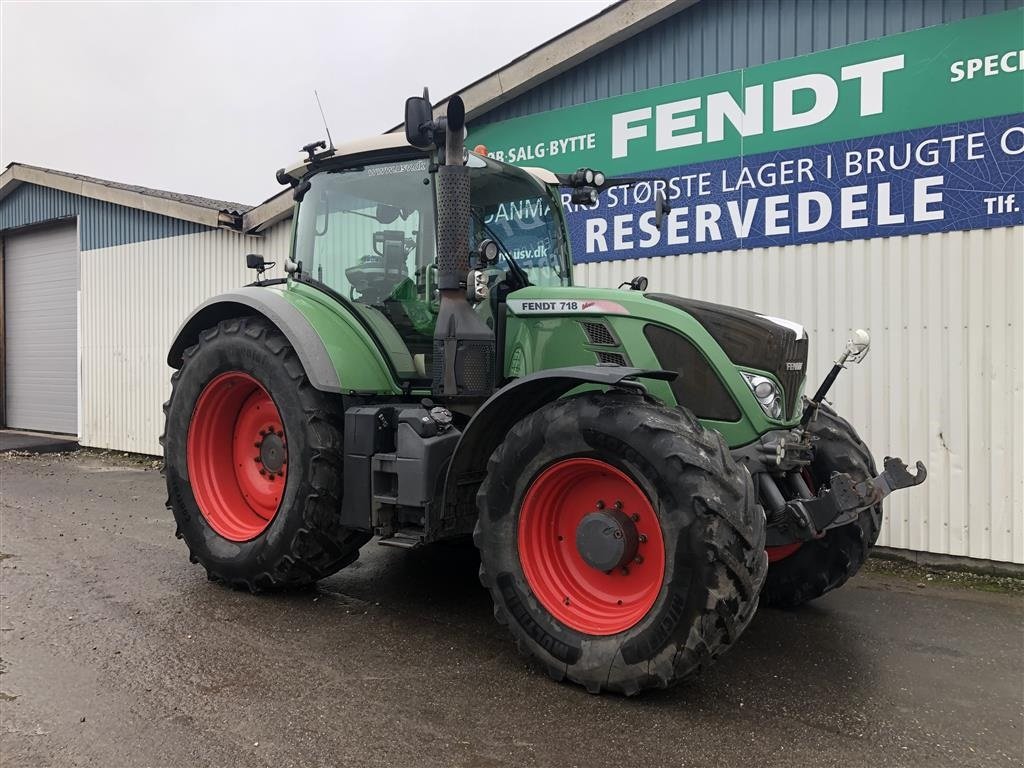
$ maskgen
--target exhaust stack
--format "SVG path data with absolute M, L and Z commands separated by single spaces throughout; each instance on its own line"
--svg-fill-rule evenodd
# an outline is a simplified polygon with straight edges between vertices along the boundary
M 495 337 L 493 332 L 472 308 L 467 299 L 467 277 L 470 267 L 469 235 L 471 222 L 469 169 L 465 164 L 464 138 L 465 110 L 462 98 L 456 95 L 449 99 L 444 127 L 444 163 L 437 171 L 437 262 L 440 303 L 433 344 L 432 389 L 435 396 L 475 398 L 486 397 L 494 390 Z

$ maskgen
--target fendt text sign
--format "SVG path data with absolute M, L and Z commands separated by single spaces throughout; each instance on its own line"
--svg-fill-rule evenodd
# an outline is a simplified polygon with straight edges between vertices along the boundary
M 469 144 L 483 143 L 491 156 L 511 163 L 566 172 L 589 166 L 615 176 L 640 176 L 650 181 L 607 189 L 597 207 L 572 206 L 564 194 L 575 262 L 581 262 L 1024 224 L 1024 9 L 931 28 L 472 129 Z M 653 198 L 662 189 L 673 209 L 661 231 L 654 226 Z

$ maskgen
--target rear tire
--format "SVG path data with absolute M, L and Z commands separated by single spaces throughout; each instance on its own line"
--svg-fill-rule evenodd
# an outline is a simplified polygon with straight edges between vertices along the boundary
M 636 394 L 590 393 L 548 404 L 518 423 L 490 458 L 487 475 L 478 493 L 479 518 L 473 539 L 481 553 L 481 581 L 493 595 L 495 618 L 508 627 L 519 649 L 537 658 L 555 680 L 566 678 L 594 693 L 607 690 L 631 695 L 650 687 L 666 688 L 692 675 L 734 643 L 754 615 L 766 567 L 764 511 L 755 504 L 750 475 L 733 460 L 719 433 L 707 430 L 685 409 L 669 409 Z M 585 558 L 577 540 L 584 515 L 609 508 L 635 523 L 638 559 L 606 570 Z
M 861 568 L 879 535 L 883 511 L 880 503 L 861 512 L 856 522 L 828 530 L 823 538 L 805 542 L 791 555 L 771 563 L 762 596 L 766 605 L 783 608 L 794 608 L 840 587 Z M 809 469 L 817 488 L 827 486 L 833 472 L 847 473 L 857 482 L 874 477 L 877 471 L 870 451 L 851 425 L 824 402 L 809 427 L 810 434 L 817 439 L 814 443 L 814 457 Z
M 307 584 L 329 575 L 354 561 L 370 534 L 340 526 L 343 466 L 342 413 L 332 396 L 312 388 L 293 348 L 282 334 L 262 318 L 246 317 L 226 320 L 200 333 L 197 344 L 185 351 L 181 369 L 173 373 L 171 399 L 165 404 L 164 469 L 168 491 L 167 505 L 177 522 L 176 535 L 188 544 L 191 560 L 205 566 L 210 578 L 255 591 Z

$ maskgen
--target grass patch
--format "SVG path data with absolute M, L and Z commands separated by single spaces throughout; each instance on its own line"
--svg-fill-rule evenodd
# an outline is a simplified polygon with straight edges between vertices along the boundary
M 871 573 L 897 577 L 914 583 L 919 586 L 943 585 L 995 593 L 1024 596 L 1024 579 L 1008 576 L 990 575 L 961 571 L 933 568 L 895 559 L 872 557 L 864 564 L 864 570 Z

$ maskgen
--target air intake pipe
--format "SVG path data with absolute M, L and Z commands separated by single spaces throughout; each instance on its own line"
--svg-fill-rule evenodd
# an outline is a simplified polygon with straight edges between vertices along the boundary
M 495 355 L 495 335 L 472 308 L 467 299 L 466 285 L 470 264 L 469 236 L 471 219 L 470 196 L 470 172 L 465 163 L 464 137 L 465 110 L 462 98 L 456 95 L 449 98 L 445 129 L 444 162 L 437 170 L 437 261 L 440 301 L 433 346 L 432 389 L 435 396 L 474 398 L 487 397 L 493 391 Z

